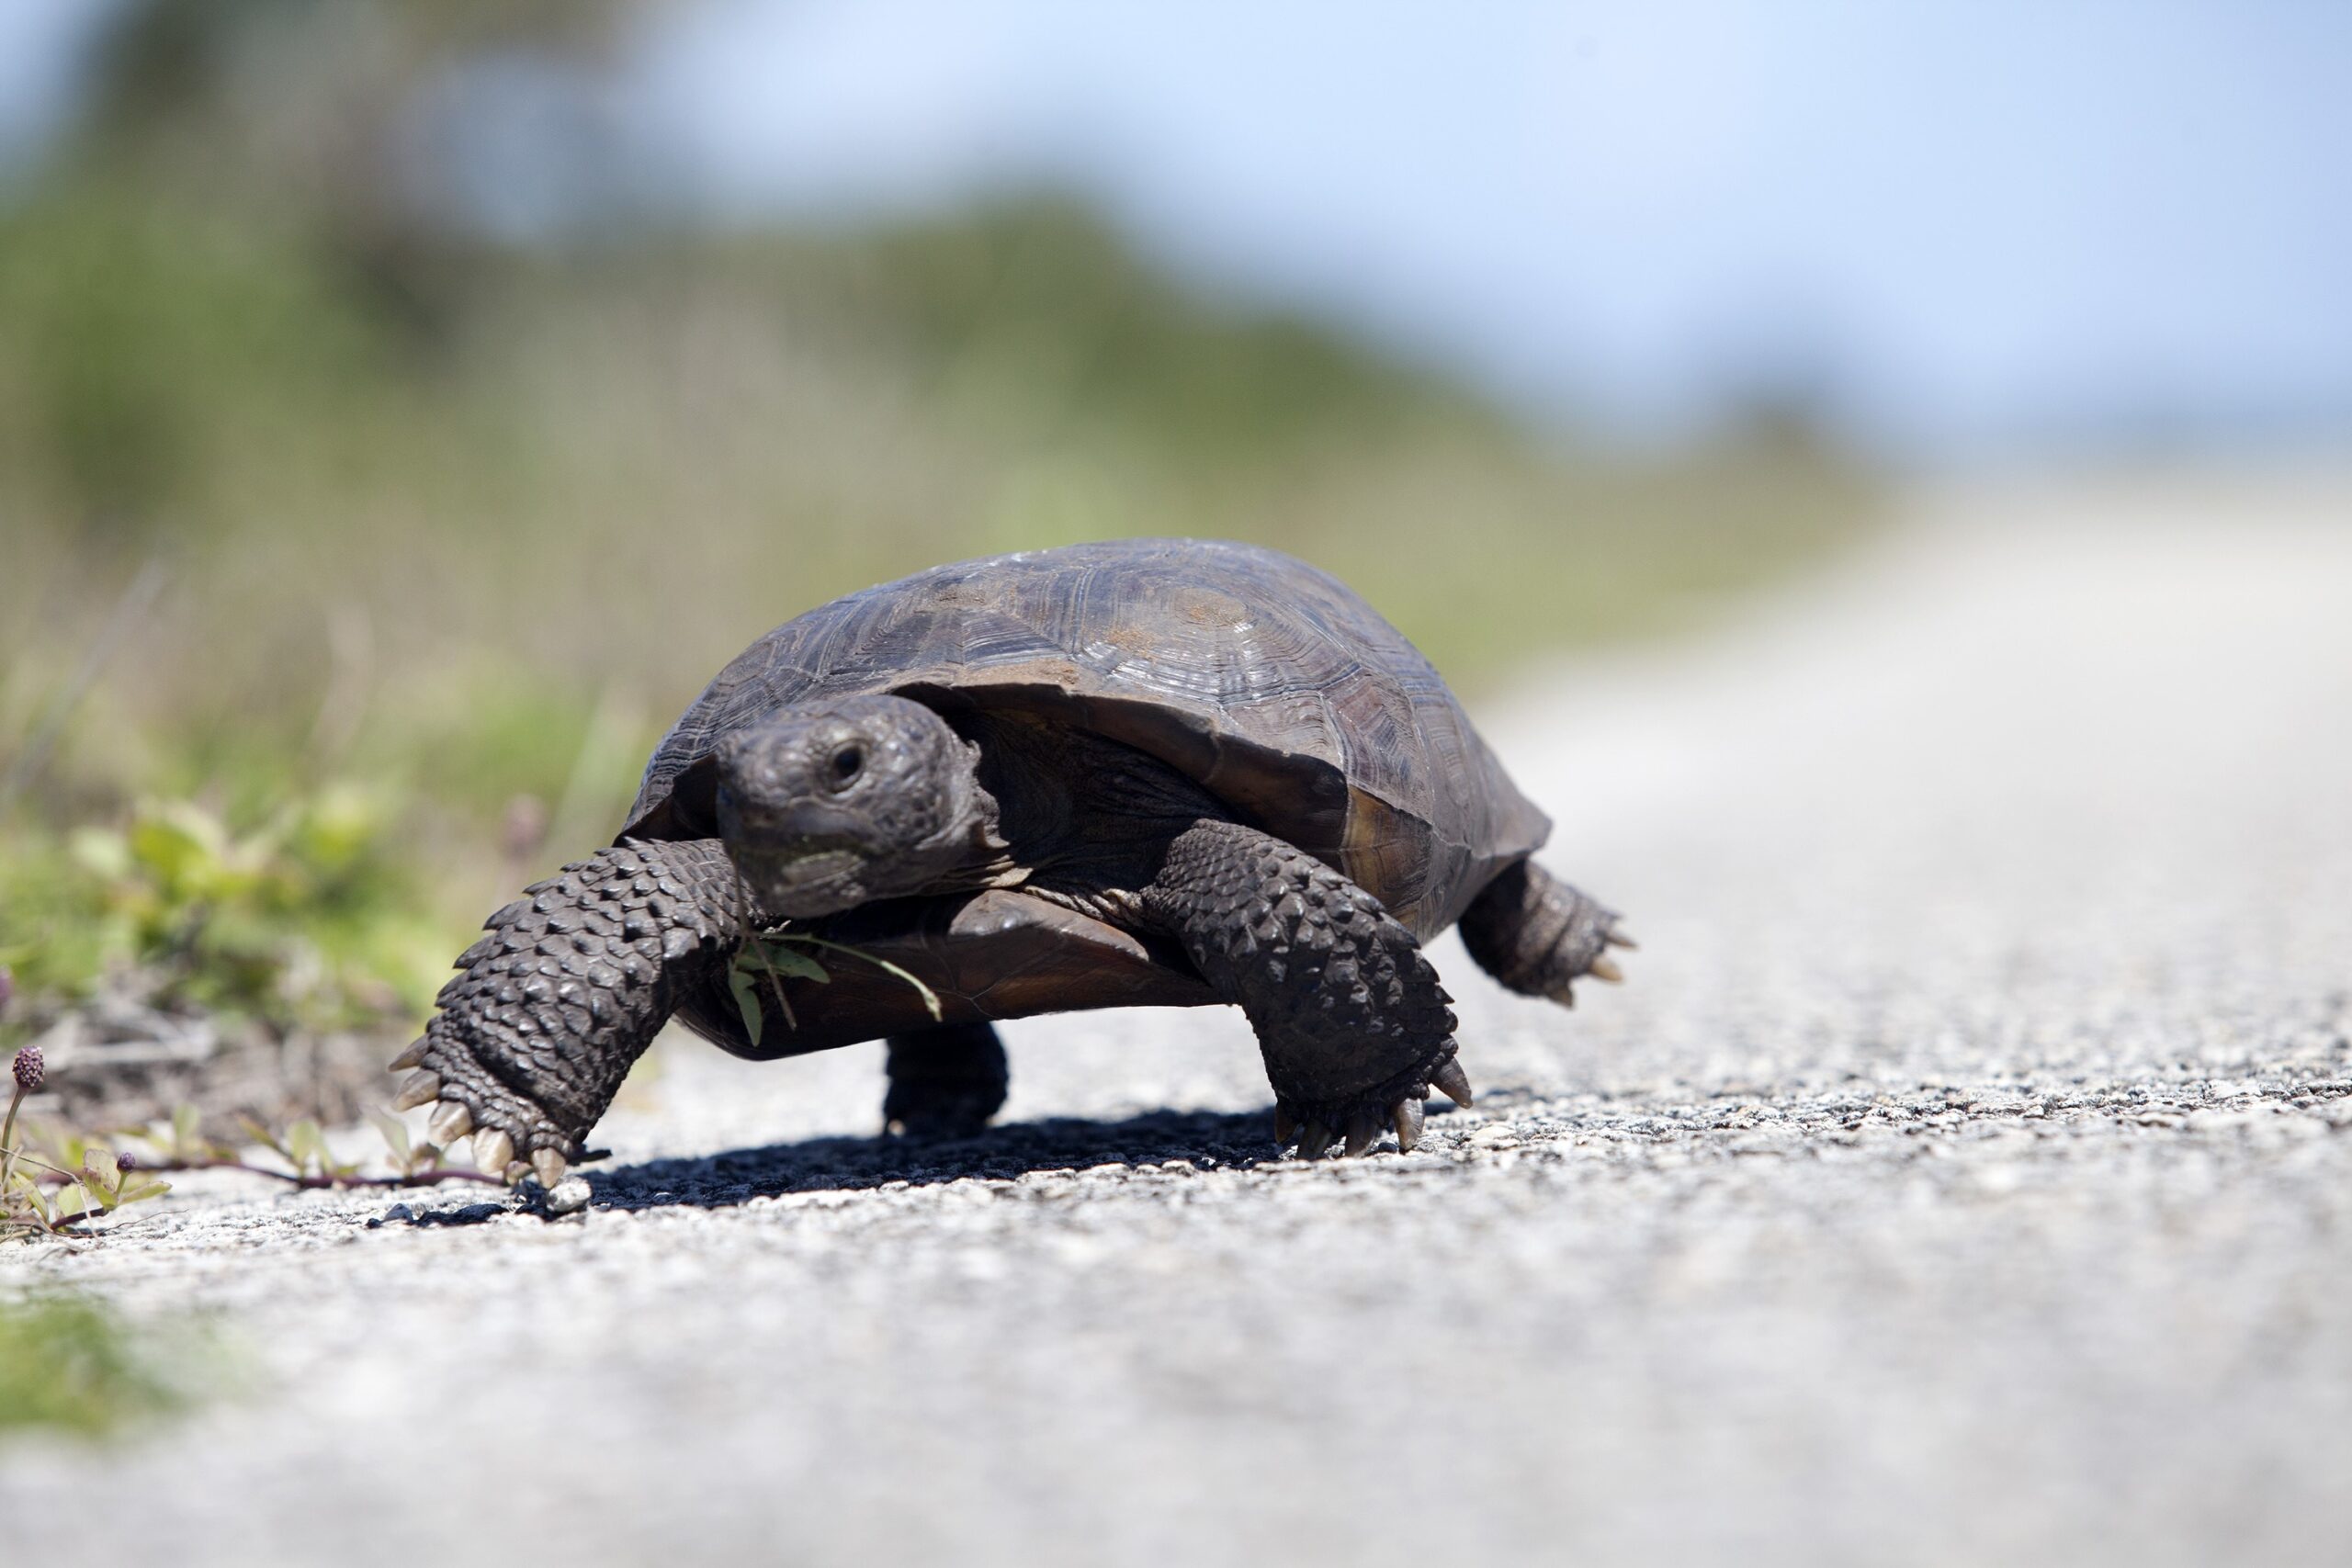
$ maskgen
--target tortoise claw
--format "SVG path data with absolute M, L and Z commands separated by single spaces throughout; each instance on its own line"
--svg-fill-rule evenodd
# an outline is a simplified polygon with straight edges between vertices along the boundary
M 1622 969 L 1606 954 L 1595 956 L 1589 964 L 1588 972 L 1597 978 L 1611 984 L 1623 983 L 1624 976 Z
M 401 1083 L 393 1101 L 395 1111 L 405 1111 L 429 1103 L 438 1098 L 442 1086 L 442 1078 L 432 1071 L 416 1071 Z
M 1631 951 L 1639 949 L 1639 943 L 1619 927 L 1613 923 L 1604 935 L 1604 942 L 1609 945 Z
M 429 1134 L 431 1141 L 445 1147 L 466 1136 L 471 1132 L 473 1123 L 470 1110 L 466 1106 L 456 1102 L 440 1101 L 430 1119 Z
M 570 1173 L 571 1146 L 529 1120 L 517 1130 L 505 1107 L 481 1105 L 465 1088 L 448 1083 L 441 1075 L 426 1070 L 412 1075 L 396 1103 L 402 1110 L 429 1103 L 427 1146 L 446 1149 L 470 1136 L 473 1168 L 486 1175 L 501 1178 L 511 1187 L 534 1175 L 550 1190 Z
M 1469 1109 L 1473 1102 L 1473 1089 L 1458 1059 L 1450 1059 L 1431 1075 L 1431 1083 L 1435 1089 L 1444 1093 L 1459 1106 Z
M 1280 1144 L 1295 1145 L 1295 1158 L 1315 1161 L 1330 1152 L 1335 1142 L 1341 1145 L 1344 1157 L 1358 1157 L 1372 1150 L 1391 1129 L 1396 1133 L 1399 1153 L 1408 1153 L 1421 1141 L 1426 1113 L 1423 1102 L 1430 1091 L 1428 1085 L 1419 1085 L 1385 1107 L 1358 1106 L 1338 1114 L 1330 1111 L 1302 1116 L 1280 1102 L 1275 1109 L 1276 1135 Z
M 514 1145 L 508 1134 L 494 1130 L 476 1130 L 473 1135 L 473 1150 L 476 1168 L 485 1174 L 504 1177 L 514 1158 Z
M 445 1148 L 470 1135 L 474 1168 L 487 1175 L 500 1177 L 512 1186 L 533 1175 L 549 1190 L 564 1180 L 570 1170 L 569 1158 L 560 1147 L 545 1145 L 527 1151 L 518 1150 L 513 1134 L 494 1126 L 476 1123 L 471 1107 L 456 1100 L 438 1100 L 430 1115 L 430 1144 Z

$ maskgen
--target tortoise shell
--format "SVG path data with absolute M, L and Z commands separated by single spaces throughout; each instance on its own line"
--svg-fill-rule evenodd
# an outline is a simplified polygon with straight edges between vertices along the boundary
M 720 738 L 785 708 L 852 694 L 893 694 L 926 703 L 948 716 L 976 709 L 1018 710 L 1052 718 L 1140 750 L 1196 781 L 1243 821 L 1295 843 L 1359 883 L 1423 940 L 1448 927 L 1495 874 L 1543 844 L 1550 823 L 1515 787 L 1435 670 L 1400 633 L 1332 576 L 1278 552 L 1238 543 L 1175 538 L 1123 540 L 1013 554 L 949 565 L 842 597 L 761 637 L 719 673 L 654 750 L 622 839 L 715 837 L 715 785 L 709 754 Z M 931 911 L 919 947 L 964 989 L 992 977 L 979 933 L 949 931 L 957 917 Z M 1021 1012 L 1117 1001 L 1214 998 L 1129 995 L 1052 1000 L 1053 984 L 1029 984 Z M 1056 942 L 1136 946 L 1134 937 L 1050 920 Z M 994 894 L 979 926 L 1005 926 L 1004 895 Z M 1071 954 L 1073 976 L 1106 954 Z M 967 1017 L 1015 1016 L 981 1005 Z

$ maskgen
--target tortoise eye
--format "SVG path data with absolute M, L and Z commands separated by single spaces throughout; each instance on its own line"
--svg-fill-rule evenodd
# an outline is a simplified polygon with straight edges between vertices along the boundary
M 832 778 L 836 786 L 845 785 L 856 777 L 864 766 L 865 758 L 862 749 L 850 745 L 835 752 L 831 761 Z

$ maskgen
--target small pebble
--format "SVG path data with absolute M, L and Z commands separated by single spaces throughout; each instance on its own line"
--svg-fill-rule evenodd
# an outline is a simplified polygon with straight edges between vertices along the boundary
M 553 1216 L 568 1215 L 584 1210 L 592 1200 L 592 1190 L 589 1183 L 582 1178 L 572 1177 L 560 1181 L 547 1194 L 546 1202 L 548 1213 Z

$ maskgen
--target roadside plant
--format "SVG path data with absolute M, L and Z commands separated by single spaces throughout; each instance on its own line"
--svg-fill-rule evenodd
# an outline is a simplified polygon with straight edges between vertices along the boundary
M 0 1125 L 0 1240 L 63 1234 L 78 1224 L 130 1203 L 164 1195 L 170 1188 L 143 1171 L 135 1155 L 122 1155 L 84 1138 L 48 1138 L 38 1154 L 19 1145 L 19 1117 L 24 1101 L 42 1087 L 47 1072 L 39 1046 L 26 1046 L 12 1057 L 9 1104 Z
M 8 1108 L 0 1124 L 0 1242 L 88 1233 L 75 1227 L 135 1202 L 163 1196 L 171 1190 L 159 1174 L 209 1169 L 232 1170 L 276 1180 L 299 1189 L 423 1188 L 456 1180 L 503 1185 L 503 1176 L 444 1166 L 434 1145 L 413 1143 L 403 1122 L 381 1111 L 370 1118 L 383 1141 L 390 1175 L 363 1175 L 367 1161 L 337 1158 L 318 1122 L 305 1118 L 278 1132 L 249 1119 L 243 1124 L 250 1140 L 283 1165 L 259 1163 L 243 1148 L 207 1137 L 195 1107 L 178 1106 L 166 1125 L 111 1135 L 112 1145 L 74 1132 L 20 1122 L 23 1102 L 44 1086 L 47 1072 L 39 1046 L 28 1046 L 14 1054 Z M 122 1145 L 144 1144 L 150 1153 Z
M 142 1168 L 164 1171 L 232 1170 L 279 1181 L 298 1189 L 424 1188 L 455 1180 L 503 1184 L 503 1177 L 441 1164 L 439 1150 L 434 1145 L 413 1143 L 402 1122 L 382 1111 L 369 1117 L 382 1140 L 390 1175 L 364 1175 L 368 1159 L 336 1157 L 319 1122 L 305 1117 L 278 1131 L 248 1118 L 242 1123 L 249 1143 L 283 1162 L 283 1168 L 249 1157 L 248 1148 L 206 1137 L 195 1107 L 179 1106 L 167 1124 L 136 1134 L 156 1151 L 152 1161 L 142 1161 Z

